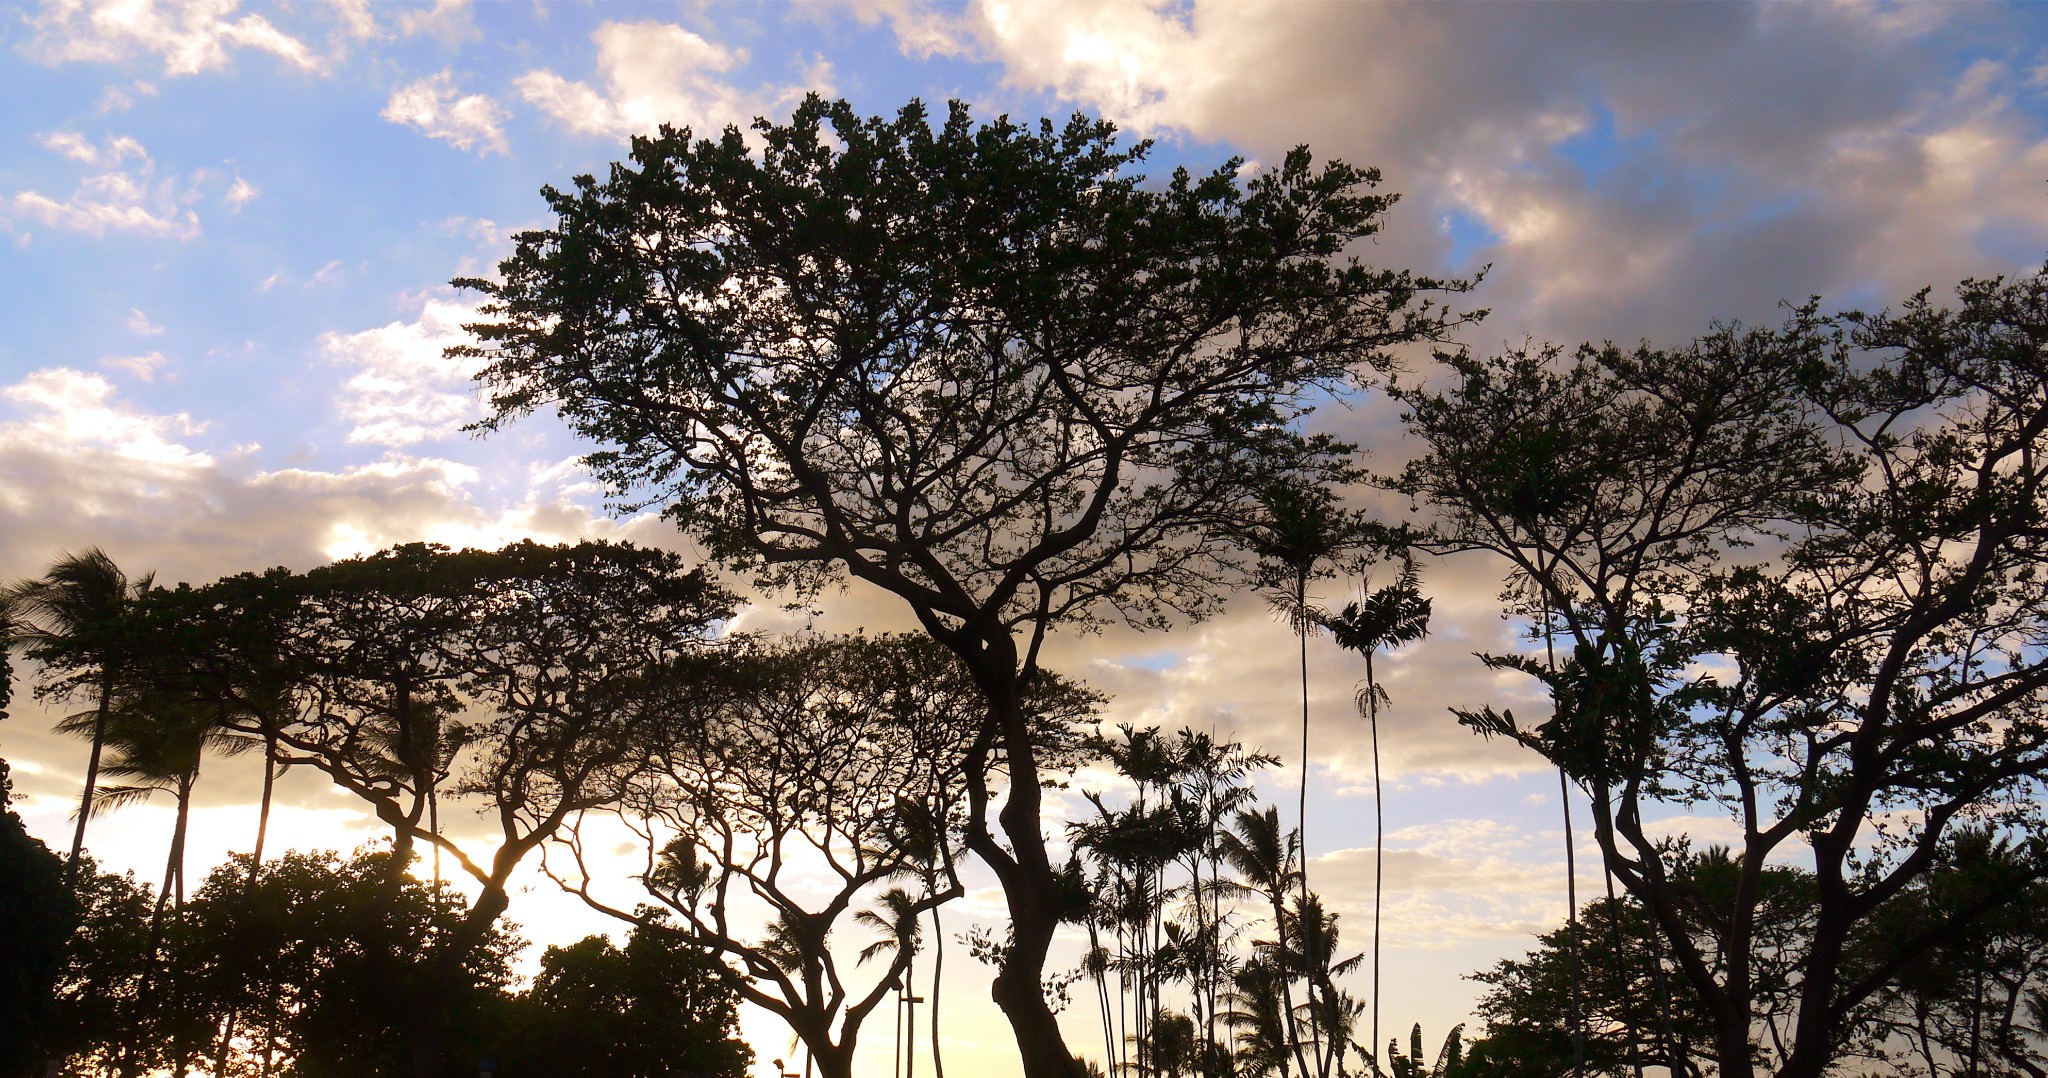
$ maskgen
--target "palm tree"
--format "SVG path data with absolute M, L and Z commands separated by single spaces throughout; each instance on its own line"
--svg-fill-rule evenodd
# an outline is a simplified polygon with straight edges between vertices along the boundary
M 1298 795 L 1297 828 L 1305 843 L 1307 790 L 1310 766 L 1309 745 L 1310 702 L 1306 650 L 1307 636 L 1321 624 L 1321 616 L 1307 604 L 1306 587 L 1310 581 L 1334 572 L 1336 559 L 1364 544 L 1365 527 L 1359 517 L 1338 507 L 1329 489 L 1283 480 L 1269 485 L 1259 498 L 1260 514 L 1252 523 L 1239 529 L 1237 537 L 1259 558 L 1261 584 L 1285 589 L 1277 601 L 1297 637 L 1301 708 L 1301 783 Z M 1299 887 L 1304 898 L 1308 893 L 1305 847 Z M 1312 1022 L 1320 1012 L 1312 1007 Z M 1317 990 L 1310 984 L 1312 998 Z
M 118 695 L 102 731 L 104 746 L 112 754 L 102 762 L 101 775 L 116 784 L 98 786 L 91 810 L 95 816 L 146 800 L 163 791 L 174 797 L 176 814 L 164 875 L 153 916 L 152 935 L 167 903 L 175 895 L 177 905 L 184 904 L 184 853 L 194 789 L 205 753 L 212 748 L 237 751 L 248 742 L 224 734 L 216 724 L 213 710 L 200 700 L 159 689 Z M 61 720 L 57 727 L 58 732 L 83 736 L 101 725 L 90 711 Z
M 901 1056 L 905 1042 L 914 1044 L 914 1010 L 911 1029 L 904 1030 L 904 997 L 910 994 L 912 971 L 910 963 L 921 946 L 921 925 L 918 919 L 918 900 L 902 887 L 892 887 L 878 897 L 878 908 L 860 910 L 854 914 L 854 923 L 879 931 L 880 936 L 859 952 L 858 960 L 861 964 L 882 954 L 893 953 L 906 962 L 897 978 L 898 1002 L 896 1013 L 895 1047 L 898 1056 L 897 1073 L 901 1072 Z
M 1265 900 L 1270 907 L 1276 939 L 1266 947 L 1265 963 L 1271 966 L 1277 985 L 1286 1043 L 1292 1046 L 1293 1057 L 1304 1078 L 1311 1073 L 1302 1049 L 1290 985 L 1292 978 L 1286 934 L 1291 919 L 1286 909 L 1287 897 L 1299 882 L 1300 831 L 1282 832 L 1278 808 L 1268 807 L 1263 810 L 1241 810 L 1233 815 L 1231 831 L 1222 836 L 1221 851 L 1226 862 L 1246 881 L 1246 888 Z M 1282 1078 L 1288 1074 L 1284 1051 L 1278 1063 Z
M 894 876 L 918 879 L 926 895 L 937 894 L 942 879 L 951 880 L 955 876 L 954 849 L 950 843 L 944 810 L 937 811 L 906 796 L 901 796 L 896 805 L 898 828 L 892 840 L 904 863 Z M 933 950 L 933 960 L 929 1020 L 935 1078 L 943 1078 L 942 1044 L 940 1034 L 940 1007 L 944 951 L 940 904 L 933 904 L 930 909 Z M 871 918 L 862 922 L 873 926 L 877 922 Z
M 1282 940 L 1292 939 L 1295 950 L 1290 960 L 1302 970 L 1310 984 L 1318 989 L 1303 1007 L 1317 1009 L 1320 1013 L 1312 1014 L 1311 1026 L 1317 1037 L 1316 1055 L 1319 1073 L 1328 1074 L 1333 1067 L 1339 1067 L 1352 1039 L 1360 1006 L 1336 986 L 1336 979 L 1354 973 L 1365 957 L 1362 953 L 1340 961 L 1335 957 L 1339 942 L 1338 914 L 1325 910 L 1319 896 L 1312 892 L 1296 902 L 1291 918 L 1292 930 L 1281 935 Z
M 58 723 L 58 731 L 81 736 L 97 730 L 110 754 L 100 770 L 113 784 L 97 786 L 90 812 L 96 815 L 143 801 L 162 791 L 173 794 L 176 810 L 163 879 L 150 917 L 147 956 L 134 1006 L 145 1014 L 158 1004 L 152 991 L 161 957 L 165 914 L 175 893 L 177 906 L 184 905 L 186 841 L 194 788 L 205 752 L 222 737 L 211 709 L 189 696 L 152 688 L 118 693 L 103 723 L 94 711 L 77 714 Z M 123 1056 L 122 1073 L 134 1074 L 141 1063 L 139 1058 Z M 182 1061 L 174 1063 L 173 1073 L 184 1074 Z M 192 1048 L 181 1041 L 176 1050 L 181 1054 Z
M 1377 723 L 1378 710 L 1386 698 L 1374 674 L 1374 657 L 1378 649 L 1396 647 L 1427 635 L 1432 602 L 1420 593 L 1418 569 L 1412 559 L 1404 559 L 1403 570 L 1393 585 L 1366 592 L 1358 602 L 1347 604 L 1342 613 L 1328 622 L 1338 646 L 1363 654 L 1366 666 L 1366 686 L 1359 699 L 1360 709 L 1369 721 L 1375 800 L 1375 874 L 1372 961 L 1372 1013 L 1370 1046 L 1378 1046 L 1381 986 L 1381 946 L 1384 834 L 1382 779 Z
M 27 646 L 27 655 L 44 666 L 42 694 L 61 697 L 90 692 L 95 702 L 88 723 L 91 745 L 77 823 L 66 867 L 66 885 L 73 879 L 81 856 L 87 823 L 94 812 L 95 794 L 117 682 L 122 677 L 130 648 L 124 623 L 134 601 L 152 588 L 153 573 L 132 582 L 105 551 L 95 547 L 79 553 L 62 555 L 41 578 L 19 582 L 5 589 L 6 603 Z

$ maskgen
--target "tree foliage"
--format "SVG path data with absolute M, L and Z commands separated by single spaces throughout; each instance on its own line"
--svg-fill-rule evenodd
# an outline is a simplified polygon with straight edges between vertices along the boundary
M 0 938 L 9 941 L 0 956 L 0 1078 L 22 1078 L 31 1074 L 40 1057 L 44 1027 L 49 1018 L 54 986 L 63 963 L 64 943 L 74 925 L 76 910 L 64 884 L 62 862 L 39 840 L 29 836 L 11 806 L 12 790 L 7 763 L 0 759 Z
M 1775 859 L 1800 849 L 1816 876 L 1811 919 L 1780 1075 L 1820 1075 L 1851 1043 L 1861 1011 L 1915 954 L 1937 946 L 1995 908 L 1993 897 L 1932 915 L 1885 965 L 1860 969 L 1848 960 L 1851 941 L 1928 872 L 1958 827 L 1990 825 L 2032 835 L 2043 828 L 2040 776 L 2048 769 L 2048 593 L 2040 585 L 2048 511 L 2048 356 L 2048 280 L 1966 282 L 1955 310 L 1938 307 L 1923 293 L 1899 312 L 1823 319 L 1808 305 L 1777 330 L 1720 328 L 1683 349 L 1584 348 L 1567 362 L 1553 349 L 1448 359 L 1449 385 L 1406 392 L 1410 426 L 1425 450 L 1399 483 L 1442 513 L 1435 549 L 1489 549 L 1509 560 L 1514 611 L 1564 642 L 1558 667 L 1513 654 L 1489 660 L 1540 679 L 1556 702 L 1552 717 L 1534 726 L 1486 707 L 1462 715 L 1482 733 L 1511 738 L 1563 767 L 1589 794 L 1607 868 L 1647 907 L 1709 1015 L 1723 1074 L 1750 1074 L 1749 1041 L 1769 986 L 1749 955 L 1765 921 L 1762 884 Z M 1722 811 L 1739 829 L 1734 886 L 1714 893 L 1686 883 L 1646 820 L 1657 805 Z M 1696 942 L 1707 925 L 1725 937 L 1725 965 Z
M 1378 175 L 1335 162 L 1316 167 L 1304 149 L 1248 180 L 1235 159 L 1203 177 L 1180 171 L 1158 186 L 1136 173 L 1148 146 L 1120 146 L 1106 122 L 975 125 L 960 103 L 937 122 L 916 102 L 888 120 L 811 97 L 786 125 L 758 121 L 753 145 L 737 128 L 714 140 L 667 128 L 633 143 L 631 162 L 545 192 L 555 225 L 519 235 L 496 280 L 458 280 L 486 297 L 476 344 L 451 351 L 480 361 L 496 425 L 546 405 L 601 447 L 588 458 L 625 501 L 657 503 L 720 557 L 786 584 L 843 572 L 895 594 L 974 673 L 1015 779 L 1000 819 L 1007 846 L 978 825 L 968 843 L 1003 881 L 1016 941 L 994 988 L 1033 1076 L 1074 1073 L 1040 989 L 1045 951 L 1057 922 L 1030 727 L 1018 708 L 1046 632 L 1115 617 L 1146 626 L 1210 609 L 1233 549 L 1220 532 L 1280 476 L 1313 486 L 1345 471 L 1341 446 L 1294 430 L 1315 396 L 1387 364 L 1391 346 L 1440 333 L 1447 319 L 1422 296 L 1443 283 L 1365 266 L 1342 252 L 1376 231 L 1392 197 L 1371 192 Z M 974 766 L 968 772 L 974 819 L 987 820 Z

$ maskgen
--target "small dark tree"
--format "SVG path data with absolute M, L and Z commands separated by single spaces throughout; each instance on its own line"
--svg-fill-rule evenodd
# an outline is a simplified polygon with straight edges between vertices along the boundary
M 76 928 L 65 941 L 63 970 L 57 984 L 55 1004 L 40 1034 L 45 1057 L 99 1073 L 110 1073 L 125 1057 L 147 1067 L 164 1062 L 166 1042 L 144 1021 L 149 1016 L 136 1004 L 150 966 L 149 931 L 151 900 L 148 890 L 131 876 L 98 871 L 88 856 L 71 877 L 71 891 L 77 914 Z
M 1441 283 L 1363 266 L 1341 253 L 1377 230 L 1392 197 L 1371 193 L 1377 174 L 1291 152 L 1275 169 L 1241 182 L 1238 163 L 1149 186 L 1132 173 L 1147 147 L 1118 147 L 1112 126 L 1078 117 L 1065 126 L 974 125 L 962 104 L 937 124 L 914 102 L 892 121 L 810 98 L 787 125 L 757 122 L 758 151 L 737 128 L 712 141 L 671 129 L 633 142 L 632 163 L 545 193 L 556 224 L 520 235 L 497 280 L 458 280 L 487 297 L 477 345 L 453 351 L 479 360 L 494 409 L 488 428 L 549 405 L 602 448 L 589 459 L 625 500 L 658 503 L 721 558 L 791 584 L 842 571 L 902 598 L 928 633 L 965 662 L 983 697 L 987 737 L 966 772 L 970 847 L 1003 883 L 1014 938 L 993 986 L 1031 1078 L 1078 1075 L 1042 989 L 1046 951 L 1063 911 L 1041 821 L 1039 746 L 1022 704 L 1047 632 L 1115 617 L 1144 626 L 1208 610 L 1232 551 L 1217 535 L 1281 475 L 1312 487 L 1342 467 L 1337 447 L 1289 433 L 1316 394 L 1388 364 L 1391 346 L 1438 334 L 1446 320 L 1419 297 Z M 982 776 L 999 748 L 1011 773 L 1007 799 L 995 814 Z
M 39 840 L 29 836 L 11 806 L 12 789 L 6 762 L 0 759 L 0 938 L 9 941 L 0 954 L 0 1078 L 27 1078 L 41 1060 L 45 1023 L 49 1021 L 55 983 L 63 964 L 65 942 L 74 925 L 76 910 L 64 886 L 62 862 Z M 4 705 L 5 683 L 0 679 L 0 705 Z
M 395 1014 L 389 999 L 426 1000 L 420 985 L 433 979 L 445 1058 L 435 1075 L 473 1074 L 472 1061 L 492 1051 L 513 955 L 521 943 L 502 921 L 493 922 L 466 952 L 458 975 L 450 980 L 435 967 L 449 939 L 468 931 L 469 905 L 453 892 L 402 872 L 396 899 L 388 891 L 390 853 L 364 850 L 346 858 L 332 853 L 288 851 L 266 867 L 250 887 L 251 859 L 241 855 L 209 874 L 168 934 L 173 1002 L 182 1025 L 193 1027 L 216 1072 L 302 1075 L 311 1078 L 404 1075 L 416 1068 L 416 1027 Z M 241 1034 L 224 1042 L 212 1035 L 231 1012 L 252 1016 Z
M 495 1052 L 503 1078 L 660 1078 L 681 1073 L 713 1078 L 743 1078 L 752 1060 L 752 1050 L 737 1038 L 737 993 L 725 969 L 708 955 L 671 933 L 636 925 L 623 948 L 598 935 L 564 947 L 548 947 L 532 986 L 515 1002 Z

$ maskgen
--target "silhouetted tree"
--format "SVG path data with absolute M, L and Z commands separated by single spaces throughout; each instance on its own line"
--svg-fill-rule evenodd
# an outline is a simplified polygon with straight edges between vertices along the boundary
M 287 660 L 312 702 L 280 723 L 276 709 L 256 704 L 224 713 L 224 720 L 247 736 L 274 742 L 281 762 L 314 766 L 369 805 L 394 834 L 386 892 L 395 903 L 405 886 L 404 868 L 419 843 L 448 855 L 479 889 L 455 931 L 440 936 L 406 992 L 385 993 L 396 1026 L 411 1028 L 416 1073 L 424 1078 L 444 1054 L 440 995 L 464 975 L 470 949 L 481 944 L 510 901 L 506 883 L 521 861 L 580 811 L 618 799 L 625 776 L 641 762 L 633 754 L 635 729 L 648 719 L 650 681 L 683 655 L 704 646 L 730 611 L 730 597 L 671 553 L 617 544 L 542 545 L 524 541 L 493 552 L 410 545 L 312 570 L 295 587 Z M 488 855 L 475 855 L 439 831 L 429 809 L 453 777 L 456 795 L 481 801 L 498 837 Z M 394 940 L 369 938 L 372 959 L 396 966 L 402 963 Z M 259 640 L 258 658 L 268 654 L 268 638 Z
M 251 887 L 251 858 L 239 855 L 210 874 L 167 932 L 172 1002 L 181 1022 L 195 1030 L 196 1052 L 230 1073 L 270 1073 L 339 1078 L 368 1075 L 391 1078 L 417 1071 L 416 1029 L 389 1005 L 393 996 L 440 1008 L 441 1055 L 432 1071 L 438 1078 L 475 1073 L 475 1060 L 495 1051 L 512 957 L 521 943 L 501 921 L 494 921 L 465 953 L 458 975 L 451 981 L 436 967 L 450 940 L 469 928 L 469 904 L 451 890 L 402 873 L 395 901 L 389 890 L 391 853 L 365 849 L 345 858 L 334 853 L 289 851 L 269 863 Z M 258 1015 L 242 1034 L 224 1043 L 214 1035 L 229 1013 Z M 421 988 L 428 981 L 436 982 L 431 998 Z
M 71 876 L 70 888 L 77 913 L 76 927 L 65 941 L 63 968 L 57 984 L 55 1003 L 42 1030 L 41 1047 L 48 1058 L 97 1073 L 111 1073 L 126 1059 L 148 1067 L 166 1062 L 168 1042 L 147 1020 L 161 1016 L 137 1005 L 151 962 L 148 946 L 151 896 L 131 875 L 101 872 L 87 855 Z
M 502 1078 L 663 1078 L 680 1073 L 715 1078 L 743 1078 L 754 1053 L 737 1035 L 737 993 L 726 970 L 711 957 L 673 934 L 636 925 L 622 948 L 600 935 L 544 951 L 533 984 L 512 1003 L 493 1049 Z
M 733 965 L 742 996 L 787 1021 L 827 1078 L 846 1078 L 862 1022 L 896 989 L 911 959 L 917 917 L 962 892 L 953 861 L 964 816 L 959 796 L 962 767 L 986 735 L 979 695 L 957 658 L 920 637 L 851 637 L 731 650 L 675 666 L 653 709 L 659 717 L 641 729 L 638 758 L 645 761 L 614 815 L 638 833 L 647 861 L 641 880 L 672 917 L 661 919 L 608 902 L 591 884 L 580 826 L 568 836 L 578 871 L 562 880 L 597 908 L 657 932 L 673 934 Z M 1041 745 L 1058 744 L 1064 729 L 1091 712 L 1095 697 L 1044 674 L 1027 701 Z M 832 931 L 878 901 L 885 930 L 864 957 L 888 956 L 864 984 L 852 977 L 833 948 Z M 934 871 L 918 836 L 936 821 L 945 828 Z M 889 883 L 902 878 L 921 884 L 889 905 Z M 758 937 L 742 927 L 756 917 L 768 925 Z
M 39 840 L 29 836 L 11 806 L 12 790 L 7 763 L 0 759 L 0 938 L 8 942 L 0 951 L 0 1078 L 24 1078 L 36 1072 L 44 1047 L 45 1024 L 50 1018 L 54 987 L 64 961 L 64 944 L 74 925 L 76 911 L 64 885 L 62 862 Z M 0 700 L 4 700 L 5 687 L 0 685 Z
M 81 553 L 62 555 L 42 577 L 11 584 L 3 592 L 15 641 L 24 644 L 27 656 L 40 665 L 37 698 L 61 701 L 87 695 L 93 703 L 87 771 L 66 871 L 67 883 L 75 873 L 68 865 L 79 861 L 95 795 L 106 726 L 113 704 L 113 694 L 137 645 L 128 618 L 130 604 L 153 585 L 151 573 L 133 582 L 105 552 L 95 547 Z
M 1427 635 L 1432 603 L 1421 593 L 1419 571 L 1412 560 L 1405 560 L 1401 574 L 1392 585 L 1367 591 L 1359 601 L 1348 603 L 1340 613 L 1326 619 L 1338 646 L 1361 654 L 1365 659 L 1366 683 L 1358 701 L 1360 710 L 1369 721 L 1375 798 L 1374 901 L 1372 959 L 1372 1005 L 1370 1038 L 1366 1041 L 1367 1055 L 1377 1048 L 1379 1038 L 1381 917 L 1384 855 L 1384 813 L 1377 718 L 1385 696 L 1376 679 L 1373 660 L 1378 651 L 1418 640 Z
M 1867 1075 L 2031 1074 L 2047 1060 L 2048 1042 L 2028 1004 L 2048 994 L 2048 939 L 2035 912 L 2048 887 L 2040 881 L 2036 851 L 1998 841 L 1984 831 L 1963 831 L 1945 848 L 1931 868 L 1853 936 L 1844 966 L 1855 971 L 1891 970 L 1891 981 L 1860 1005 L 1836 1034 L 1840 1059 Z M 1714 1019 L 1662 948 L 1651 948 L 1643 904 L 1627 897 L 1590 902 L 1581 913 L 1591 949 L 1584 970 L 1585 1061 L 1590 1073 L 1619 1078 L 1641 1064 L 1694 1075 L 1721 1071 Z M 1536 950 L 1473 975 L 1488 988 L 1476 1008 L 1488 1025 L 1473 1053 L 1535 1075 L 1570 1073 L 1573 1063 L 1565 929 L 1544 933 Z M 1745 1053 L 1758 1066 L 1782 1067 L 1796 1035 L 1802 962 L 1818 924 L 1815 875 L 1805 869 L 1776 864 L 1760 876 L 1756 922 L 1746 959 L 1756 985 L 1756 1016 Z M 1707 905 L 1726 902 L 1744 881 L 1738 856 L 1724 847 L 1693 851 L 1681 843 L 1667 853 L 1674 881 Z M 1929 950 L 1919 938 L 1959 909 L 1981 906 L 1993 891 L 2011 900 Z M 1736 963 L 1731 926 L 1701 922 L 1694 943 L 1721 971 Z M 1668 978 L 1677 992 L 1659 1027 L 1643 1025 L 1637 1000 L 1654 997 Z
M 713 141 L 671 129 L 633 142 L 631 162 L 546 195 L 555 224 L 519 235 L 496 280 L 458 280 L 486 297 L 476 345 L 452 353 L 480 360 L 495 426 L 547 405 L 602 448 L 589 459 L 623 497 L 660 504 L 717 556 L 778 583 L 805 583 L 842 571 L 902 598 L 928 633 L 966 663 L 983 697 L 987 738 L 967 769 L 970 847 L 1003 883 L 1014 939 L 993 985 L 1030 1078 L 1078 1075 L 1042 989 L 1044 955 L 1063 911 L 1042 828 L 1038 746 L 1023 704 L 1047 632 L 1112 617 L 1147 626 L 1209 609 L 1232 552 L 1218 534 L 1281 475 L 1311 487 L 1344 467 L 1337 447 L 1289 433 L 1315 396 L 1386 364 L 1390 347 L 1440 333 L 1447 319 L 1420 298 L 1443 283 L 1365 267 L 1341 253 L 1376 230 L 1392 198 L 1370 192 L 1378 174 L 1290 152 L 1274 169 L 1240 181 L 1239 162 L 1150 186 L 1132 173 L 1148 147 L 1120 147 L 1105 122 L 974 125 L 962 104 L 935 126 L 915 102 L 889 121 L 809 98 L 786 126 L 758 121 L 756 146 L 735 128 Z M 1011 773 L 1006 803 L 994 814 L 982 774 L 999 748 Z
M 1517 352 L 1489 361 L 1451 356 L 1448 386 L 1405 395 L 1423 452 L 1400 484 L 1442 512 L 1437 549 L 1487 548 L 1505 557 L 1569 645 L 1555 672 L 1523 656 L 1496 659 L 1547 683 L 1555 714 L 1535 727 L 1488 708 L 1463 714 L 1481 732 L 1510 738 L 1562 766 L 1587 791 L 1606 868 L 1645 905 L 1690 989 L 1711 1018 L 1721 1074 L 1746 1077 L 1763 988 L 1750 964 L 1762 876 L 1784 851 L 1806 849 L 1816 876 L 1812 934 L 1800 957 L 1796 1010 L 1777 1072 L 1785 1078 L 1816 1078 L 1842 1054 L 1855 1017 L 1904 966 L 1991 912 L 1995 897 L 1939 913 L 1881 966 L 1861 969 L 1850 962 L 1852 938 L 1930 869 L 1955 828 L 1972 819 L 2025 830 L 2042 826 L 2041 776 L 2047 772 L 2048 592 L 2038 586 L 2048 554 L 2048 357 L 2048 280 L 1966 282 L 1952 311 L 1919 296 L 1897 313 L 1824 319 L 1802 307 L 1780 331 L 1719 328 L 1684 349 L 1585 348 L 1567 363 L 1556 351 Z M 1665 850 L 1644 825 L 1652 805 L 1719 806 L 1738 828 L 1736 882 L 1715 905 L 1677 884 Z M 1727 925 L 1726 966 L 1698 944 L 1702 924 Z M 1757 548 L 1724 564 L 1722 553 L 1747 544 Z

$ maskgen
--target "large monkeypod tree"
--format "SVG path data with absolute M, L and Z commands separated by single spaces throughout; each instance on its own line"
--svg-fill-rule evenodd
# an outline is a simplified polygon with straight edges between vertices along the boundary
M 1453 356 L 1448 380 L 1407 395 L 1412 429 L 1426 445 L 1401 484 L 1439 509 L 1438 549 L 1488 549 L 1508 559 L 1525 613 L 1565 644 L 1557 666 L 1514 655 L 1491 660 L 1546 682 L 1556 711 L 1539 725 L 1485 707 L 1461 715 L 1471 726 L 1539 751 L 1587 790 L 1605 865 L 1649 914 L 1650 951 L 1667 948 L 1713 1033 L 1702 1050 L 1728 1078 L 1769 1070 L 1785 1078 L 1818 1078 L 1850 1049 L 1861 1012 L 1915 966 L 2028 890 L 2024 880 L 1911 916 L 1915 931 L 1879 935 L 1922 881 L 1949 862 L 1965 827 L 2039 840 L 2048 829 L 2048 588 L 2048 279 L 1966 282 L 1953 310 L 1920 296 L 1896 313 L 1822 318 L 1808 305 L 1779 330 L 1719 329 L 1680 349 L 1588 347 L 1572 357 L 1532 350 L 1487 360 Z M 1766 1037 L 1769 873 L 1787 860 L 1814 874 L 1811 934 L 1798 944 L 1795 1017 Z M 1718 812 L 1732 827 L 1730 886 L 1708 889 L 1686 874 L 1658 819 L 1679 812 Z M 1682 1041 L 1655 1064 L 1691 1070 Z
M 601 447 L 589 460 L 626 504 L 658 504 L 716 555 L 782 586 L 848 574 L 901 597 L 932 637 L 964 660 L 985 702 L 988 736 L 967 769 L 968 844 L 1004 884 L 1014 940 L 993 987 L 1030 1076 L 1079 1074 L 1041 990 L 1046 949 L 1063 912 L 1042 829 L 1038 750 L 1022 701 L 1048 631 L 1116 618 L 1146 626 L 1208 610 L 1232 553 L 1218 523 L 1247 516 L 1259 493 L 1284 476 L 1313 486 L 1340 468 L 1343 447 L 1297 433 L 1312 400 L 1386 364 L 1390 347 L 1439 334 L 1451 319 L 1421 295 L 1449 284 L 1361 265 L 1342 252 L 1375 232 L 1394 197 L 1372 191 L 1378 174 L 1293 151 L 1274 169 L 1240 178 L 1238 161 L 1152 185 L 1133 173 L 1148 146 L 1118 144 L 1112 125 L 1078 116 L 1065 125 L 975 124 L 957 102 L 940 121 L 913 102 L 891 121 L 811 97 L 788 122 L 702 140 L 674 128 L 634 141 L 630 161 L 546 195 L 556 223 L 520 235 L 497 280 L 457 280 L 487 297 L 476 343 L 452 351 L 477 361 L 493 407 L 487 429 L 546 406 Z M 997 750 L 1011 772 L 999 813 L 980 774 Z

